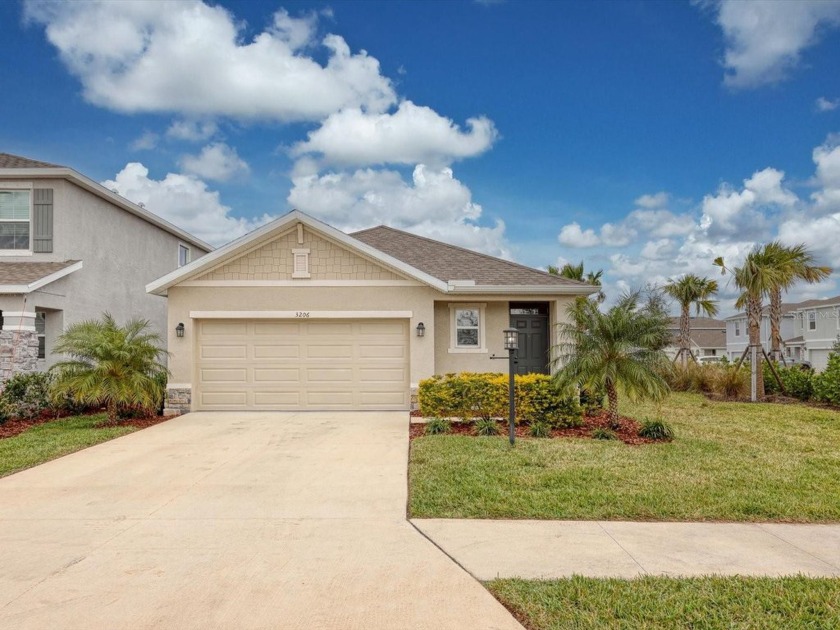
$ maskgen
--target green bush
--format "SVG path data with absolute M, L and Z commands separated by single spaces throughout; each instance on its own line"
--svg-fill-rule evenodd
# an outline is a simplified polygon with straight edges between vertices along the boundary
M 604 399 L 607 393 L 601 388 L 592 389 L 582 388 L 580 392 L 580 406 L 584 414 L 588 416 L 594 416 L 601 412 L 604 408 Z
M 668 441 L 673 439 L 674 436 L 672 428 L 666 423 L 664 421 L 658 420 L 645 419 L 638 433 L 639 436 L 647 439 Z
M 482 418 L 507 417 L 509 400 L 509 378 L 506 374 L 488 373 L 463 373 L 435 376 L 421 381 L 418 394 L 421 414 L 428 417 L 439 417 Z M 544 421 L 553 426 L 576 426 L 580 423 L 581 409 L 576 397 L 559 390 L 550 376 L 541 374 L 515 375 L 514 392 L 518 422 L 523 421 L 531 422 Z
M 446 434 L 451 432 L 451 422 L 445 418 L 435 417 L 428 421 L 425 426 L 424 433 L 428 435 Z
M 784 366 L 778 363 L 775 367 L 787 395 L 803 400 L 810 400 L 814 394 L 814 374 L 812 370 L 804 368 L 801 366 Z M 769 366 L 765 361 L 763 370 L 764 374 L 765 391 L 769 394 L 781 392 Z
M 822 372 L 813 376 L 812 381 L 814 399 L 835 405 L 840 405 L 840 354 L 832 352 L 829 356 L 827 368 Z
M 592 438 L 599 440 L 617 440 L 618 436 L 613 430 L 606 428 L 602 428 L 598 427 L 592 431 Z
M 530 424 L 529 429 L 529 433 L 531 437 L 538 438 L 545 438 L 550 437 L 551 433 L 551 426 L 547 422 L 541 421 L 537 421 Z
M 486 418 L 478 418 L 475 422 L 475 434 L 481 436 L 493 436 L 501 434 L 498 424 L 495 420 Z
M 0 426 L 4 425 L 5 423 L 13 417 L 11 406 L 6 399 L 0 396 Z
M 10 416 L 28 419 L 36 418 L 46 409 L 50 407 L 50 388 L 52 380 L 49 373 L 34 372 L 32 373 L 19 373 L 14 375 L 6 382 L 1 397 L 8 403 Z

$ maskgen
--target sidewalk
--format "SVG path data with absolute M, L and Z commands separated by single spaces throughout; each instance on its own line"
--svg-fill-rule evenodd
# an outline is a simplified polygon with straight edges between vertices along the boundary
M 660 522 L 481 520 L 416 519 L 411 522 L 436 544 L 479 580 L 513 577 L 532 579 L 562 578 L 573 575 L 632 578 L 640 575 L 693 576 L 710 574 L 772 576 L 803 574 L 814 577 L 840 577 L 840 525 Z

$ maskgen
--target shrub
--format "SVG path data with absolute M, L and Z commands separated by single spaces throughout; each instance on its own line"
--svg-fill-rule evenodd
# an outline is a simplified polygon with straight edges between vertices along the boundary
M 804 369 L 800 366 L 790 366 L 786 367 L 778 363 L 775 367 L 787 395 L 803 400 L 808 400 L 813 397 L 814 389 L 813 385 L 814 377 L 814 373 L 808 369 Z M 764 373 L 765 391 L 768 393 L 782 393 L 770 369 L 769 365 L 765 362 L 764 365 Z
M 585 415 L 590 416 L 598 415 L 604 408 L 604 399 L 607 393 L 601 388 L 581 388 L 580 393 L 580 405 Z
M 531 437 L 538 438 L 545 438 L 550 437 L 551 433 L 551 426 L 546 422 L 542 421 L 538 421 L 532 423 L 529 427 L 529 433 Z
M 750 376 L 749 369 L 743 366 L 739 368 L 735 365 L 730 366 L 722 366 L 718 368 L 715 380 L 714 387 L 715 392 L 728 398 L 740 398 L 748 395 L 750 387 Z
M 638 434 L 641 437 L 654 440 L 672 440 L 674 436 L 672 428 L 668 424 L 663 421 L 659 420 L 644 419 L 644 420 Z
M 832 352 L 829 356 L 828 363 L 826 370 L 812 377 L 813 391 L 813 395 L 816 400 L 836 405 L 840 405 L 840 354 Z
M 428 435 L 446 434 L 451 432 L 451 424 L 449 420 L 445 418 L 435 417 L 428 421 L 425 426 L 424 433 Z
M 618 438 L 617 434 L 613 430 L 606 428 L 600 428 L 595 428 L 592 432 L 592 438 L 599 440 L 617 440 Z
M 475 434 L 481 436 L 493 436 L 501 434 L 498 424 L 495 420 L 486 418 L 478 418 L 475 423 Z
M 717 369 L 711 365 L 694 364 L 690 367 L 689 372 L 691 391 L 698 393 L 709 393 L 714 391 L 717 378 Z
M 4 425 L 5 423 L 13 417 L 11 406 L 3 397 L 0 397 L 0 426 Z
M 425 416 L 436 417 L 484 418 L 508 417 L 509 380 L 507 375 L 495 373 L 462 373 L 436 376 L 421 381 L 418 394 L 421 413 Z M 554 426 L 578 426 L 582 412 L 575 395 L 559 390 L 550 376 L 541 374 L 515 375 L 514 391 L 518 421 L 525 419 L 533 422 L 544 421 Z
M 32 372 L 34 373 L 19 373 L 12 376 L 6 383 L 1 397 L 8 403 L 10 416 L 31 419 L 38 416 L 51 405 L 49 393 L 52 379 L 48 373 Z

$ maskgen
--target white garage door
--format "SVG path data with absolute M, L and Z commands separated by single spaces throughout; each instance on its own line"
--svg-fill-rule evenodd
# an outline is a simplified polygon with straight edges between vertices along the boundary
M 409 408 L 408 320 L 197 320 L 195 399 L 199 410 L 396 410 Z

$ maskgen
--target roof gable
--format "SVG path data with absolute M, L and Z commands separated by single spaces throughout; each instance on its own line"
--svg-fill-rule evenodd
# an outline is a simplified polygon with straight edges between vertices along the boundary
M 0 153 L 0 168 L 62 168 L 61 166 L 16 155 L 5 153 Z

